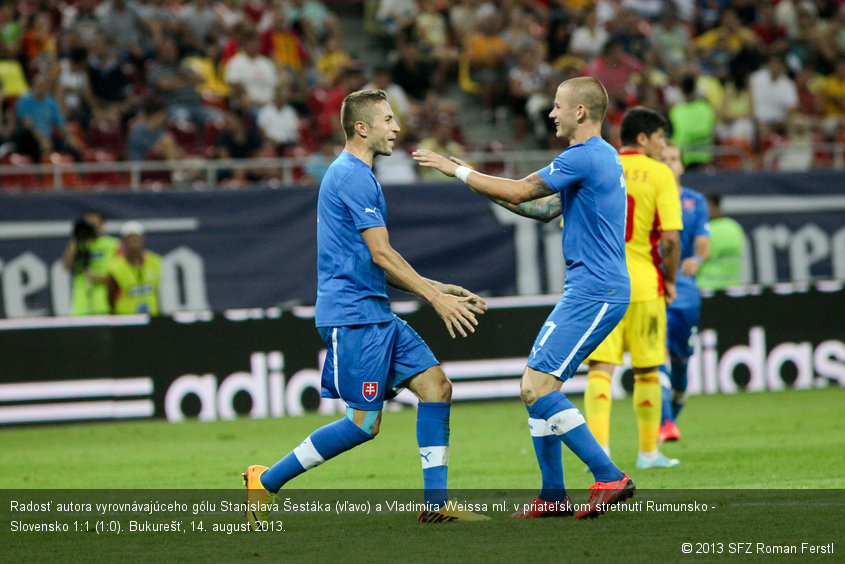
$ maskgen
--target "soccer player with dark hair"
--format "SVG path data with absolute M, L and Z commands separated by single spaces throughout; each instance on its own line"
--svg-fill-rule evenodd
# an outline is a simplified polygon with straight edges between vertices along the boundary
M 515 213 L 545 222 L 563 215 L 562 248 L 566 263 L 566 280 L 563 296 L 549 316 L 534 342 L 521 382 L 521 396 L 529 411 L 529 426 L 542 476 L 542 489 L 537 499 L 510 517 L 531 518 L 572 514 L 572 509 L 565 492 L 560 443 L 564 443 L 589 467 L 596 480 L 587 504 L 575 514 L 575 518 L 591 518 L 603 514 L 609 506 L 634 496 L 634 482 L 612 462 L 589 431 L 583 416 L 560 389 L 562 382 L 572 377 L 583 360 L 616 326 L 628 307 L 630 284 L 625 259 L 625 180 L 619 154 L 599 135 L 609 99 L 604 86 L 592 77 L 577 77 L 559 84 L 549 117 L 554 120 L 557 138 L 569 140 L 569 146 L 551 164 L 521 180 L 513 180 L 478 173 L 455 157 L 447 158 L 432 151 L 418 150 L 413 155 L 420 165 L 435 168 L 468 184 L 470 188 Z
M 637 468 L 672 467 L 680 464 L 678 460 L 668 458 L 657 449 L 662 406 L 659 368 L 665 361 L 666 339 L 666 306 L 676 298 L 676 276 L 680 255 L 680 231 L 683 227 L 679 191 L 672 171 L 659 160 L 666 145 L 665 136 L 666 121 L 660 114 L 647 108 L 635 107 L 626 112 L 621 125 L 621 158 L 627 186 L 626 260 L 631 281 L 631 305 L 621 322 L 590 356 L 587 388 L 585 394 L 585 407 L 588 425 L 600 444 L 609 452 L 611 397 L 611 377 L 616 366 L 622 364 L 624 351 L 629 351 L 634 371 L 634 410 L 638 424 L 639 444 Z
M 707 201 L 699 192 L 681 185 L 680 178 L 684 171 L 681 148 L 669 143 L 662 153 L 662 160 L 672 171 L 680 190 L 683 226 L 681 234 L 681 246 L 680 265 L 676 278 L 676 299 L 667 306 L 667 346 L 669 353 L 669 367 L 664 363 L 660 368 L 662 374 L 668 378 L 670 384 L 662 383 L 662 417 L 659 438 L 659 442 L 680 440 L 680 432 L 676 423 L 676 418 L 684 406 L 687 387 L 687 367 L 699 332 L 701 299 L 696 277 L 700 267 L 708 259 L 710 252 L 710 232 Z
M 296 476 L 372 438 L 379 432 L 385 394 L 403 386 L 418 396 L 417 431 L 425 489 L 425 509 L 419 513 L 419 522 L 442 522 L 460 520 L 481 520 L 487 517 L 446 505 L 451 384 L 428 346 L 410 326 L 391 312 L 386 284 L 414 294 L 432 305 L 453 338 L 458 334 L 465 337 L 477 325 L 476 314 L 484 314 L 486 302 L 463 288 L 423 278 L 391 247 L 386 226 L 386 207 L 383 192 L 371 169 L 376 155 L 391 155 L 399 128 L 384 90 L 365 90 L 348 94 L 341 107 L 341 123 L 346 136 L 344 152 L 331 164 L 320 186 L 317 215 L 318 285 L 315 318 L 316 326 L 328 350 L 322 376 L 322 396 L 342 399 L 347 405 L 347 416 L 315 431 L 284 458 L 271 467 L 251 465 L 243 475 L 248 494 L 247 519 L 252 530 L 264 530 L 269 508 L 281 487 Z

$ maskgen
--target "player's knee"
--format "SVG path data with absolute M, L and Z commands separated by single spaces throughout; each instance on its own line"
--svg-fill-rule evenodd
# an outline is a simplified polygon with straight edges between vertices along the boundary
M 533 387 L 529 385 L 524 377 L 520 384 L 520 396 L 523 402 L 527 405 L 532 405 L 538 398 L 536 393 Z
M 422 402 L 451 402 L 452 392 L 452 384 L 441 370 L 438 370 L 425 375 L 423 379 L 416 382 L 412 390 Z
M 374 437 L 378 434 L 380 428 L 381 416 L 382 411 L 357 411 L 351 408 L 347 408 L 347 418 L 349 419 L 363 430 Z

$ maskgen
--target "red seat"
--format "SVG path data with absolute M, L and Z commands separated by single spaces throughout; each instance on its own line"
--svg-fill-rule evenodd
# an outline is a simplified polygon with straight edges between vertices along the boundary
M 42 189 L 42 184 L 40 176 L 35 174 L 5 174 L 0 176 L 0 185 L 4 190 L 15 191 L 29 191 Z M 16 153 L 12 153 L 3 157 L 0 164 L 10 167 L 18 167 L 29 166 L 33 164 L 30 156 Z
M 100 172 L 90 172 L 86 174 L 86 180 L 88 185 L 94 189 L 110 189 L 127 187 L 130 183 L 128 173 L 123 173 L 116 171 L 104 171 Z M 113 152 L 103 149 L 90 149 L 85 152 L 84 158 L 86 162 L 93 163 L 113 163 L 119 161 L 117 154 Z
M 174 137 L 178 145 L 186 154 L 193 155 L 197 155 L 202 154 L 204 149 L 198 128 L 192 121 L 180 120 L 168 121 L 167 128 Z
M 75 161 L 72 155 L 65 153 L 53 152 L 41 158 L 44 165 L 67 166 L 74 165 Z M 61 173 L 61 185 L 63 189 L 76 189 L 84 187 L 84 183 L 79 173 L 69 168 L 68 170 Z M 46 172 L 43 176 L 43 185 L 48 188 L 55 188 L 54 184 L 55 176 L 53 172 Z
M 98 118 L 91 120 L 88 130 L 88 145 L 93 148 L 107 150 L 122 156 L 124 150 L 125 136 L 119 123 Z

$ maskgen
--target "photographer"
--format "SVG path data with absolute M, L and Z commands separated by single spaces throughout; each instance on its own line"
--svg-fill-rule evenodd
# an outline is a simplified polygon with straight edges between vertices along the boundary
M 65 269 L 72 274 L 72 315 L 105 315 L 110 313 L 107 289 L 105 284 L 107 277 L 106 269 L 108 264 L 116 254 L 119 244 L 118 239 L 103 234 L 105 217 L 102 211 L 89 208 L 75 224 L 70 239 L 62 257 L 62 263 Z

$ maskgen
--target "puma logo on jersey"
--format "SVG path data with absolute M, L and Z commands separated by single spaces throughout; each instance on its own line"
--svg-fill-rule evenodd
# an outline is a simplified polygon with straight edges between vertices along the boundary
M 549 175 L 550 175 L 557 171 L 556 170 L 553 162 L 549 166 Z M 556 169 L 559 170 L 561 169 Z
M 373 208 L 365 208 L 364 211 L 366 213 L 371 213 L 374 215 L 378 215 L 377 211 Z

